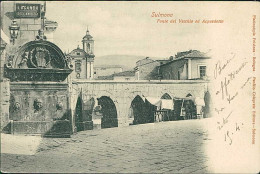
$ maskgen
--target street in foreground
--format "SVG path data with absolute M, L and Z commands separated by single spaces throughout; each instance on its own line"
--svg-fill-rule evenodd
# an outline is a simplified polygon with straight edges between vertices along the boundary
M 210 172 L 207 163 L 208 158 L 205 152 L 205 144 L 211 141 L 208 137 L 208 131 L 204 129 L 207 119 L 203 120 L 192 120 L 165 122 L 155 123 L 118 128 L 113 128 L 80 132 L 72 136 L 72 138 L 42 138 L 38 136 L 17 136 L 2 134 L 2 141 L 1 168 L 2 172 L 45 172 L 49 173 L 58 172 L 64 173 L 71 172 L 98 173 L 96 172 L 123 173 L 182 173 L 206 173 Z M 15 138 L 16 143 L 12 142 Z

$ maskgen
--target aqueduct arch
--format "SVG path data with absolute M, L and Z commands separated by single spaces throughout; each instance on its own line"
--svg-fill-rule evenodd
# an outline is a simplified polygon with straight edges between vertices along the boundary
M 130 111 L 132 111 L 132 117 L 134 118 L 133 123 L 134 124 L 140 124 L 145 123 L 145 103 L 143 99 L 138 95 L 132 100 L 132 101 L 130 105 Z
M 171 100 L 172 98 L 168 93 L 164 93 L 161 98 L 162 99 L 166 99 Z
M 117 112 L 116 106 L 111 98 L 106 96 L 101 96 L 103 97 L 98 98 L 98 105 L 102 106 L 101 107 L 101 112 L 103 116 L 101 120 L 101 128 L 105 128 L 118 127 Z
M 92 98 L 95 100 L 95 105 L 99 105 L 102 104 L 104 111 L 111 114 L 106 114 L 102 121 L 102 128 L 115 127 L 128 126 L 130 121 L 131 121 L 135 124 L 149 123 L 154 121 L 151 111 L 153 110 L 152 106 L 145 98 L 149 97 L 161 99 L 166 100 L 174 100 L 177 98 L 185 98 L 188 93 L 189 93 L 194 97 L 204 98 L 204 95 L 207 90 L 208 81 L 200 80 L 190 80 L 152 81 L 124 81 L 120 82 L 110 81 L 102 81 L 80 80 L 76 80 L 72 82 L 72 93 L 75 97 L 81 93 L 82 93 L 82 99 L 83 103 L 86 102 Z M 71 104 L 75 107 L 76 102 L 72 95 L 72 100 L 75 104 Z M 138 117 L 139 115 L 143 115 L 143 118 Z M 100 101 L 96 100 L 99 99 Z

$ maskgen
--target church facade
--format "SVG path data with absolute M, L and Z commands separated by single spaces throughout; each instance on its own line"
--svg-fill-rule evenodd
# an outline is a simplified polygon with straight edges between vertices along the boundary
M 83 49 L 82 50 L 79 46 L 75 49 L 70 52 L 67 56 L 70 60 L 71 64 L 72 65 L 74 70 L 71 74 L 71 78 L 74 79 L 93 79 L 94 77 L 94 56 L 95 58 L 94 51 L 94 42 L 93 37 L 89 34 L 89 30 L 87 30 L 86 34 L 83 38 L 82 41 L 82 45 Z

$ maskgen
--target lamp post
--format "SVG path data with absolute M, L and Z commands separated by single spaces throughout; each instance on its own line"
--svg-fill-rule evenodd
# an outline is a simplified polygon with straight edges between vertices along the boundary
M 11 26 L 9 26 L 10 34 L 11 38 L 11 42 L 12 42 L 14 46 L 15 40 L 16 39 L 17 39 L 19 29 L 20 29 L 19 25 L 18 25 L 16 20 L 13 20 Z

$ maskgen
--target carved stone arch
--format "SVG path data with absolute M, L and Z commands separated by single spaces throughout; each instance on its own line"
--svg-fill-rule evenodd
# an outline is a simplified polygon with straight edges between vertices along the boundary
M 67 77 L 72 71 L 68 66 L 67 59 L 59 47 L 52 43 L 48 41 L 39 40 L 37 41 L 32 41 L 25 44 L 21 47 L 19 49 L 14 56 L 11 61 L 13 63 L 8 63 L 5 67 L 5 76 L 12 81 L 64 81 Z
M 59 47 L 52 43 L 48 41 L 32 41 L 23 45 L 18 51 L 16 56 L 14 60 L 13 68 L 19 68 L 19 64 L 24 60 L 28 58 L 27 63 L 28 68 L 35 68 L 39 67 L 39 64 L 43 65 L 43 62 L 39 62 L 44 60 L 44 58 L 47 64 L 49 60 L 50 66 L 52 68 L 64 69 L 68 68 L 65 56 Z M 37 53 L 42 53 L 44 54 L 42 59 L 41 61 L 40 59 L 39 55 L 38 58 L 39 60 L 35 60 L 37 57 Z

